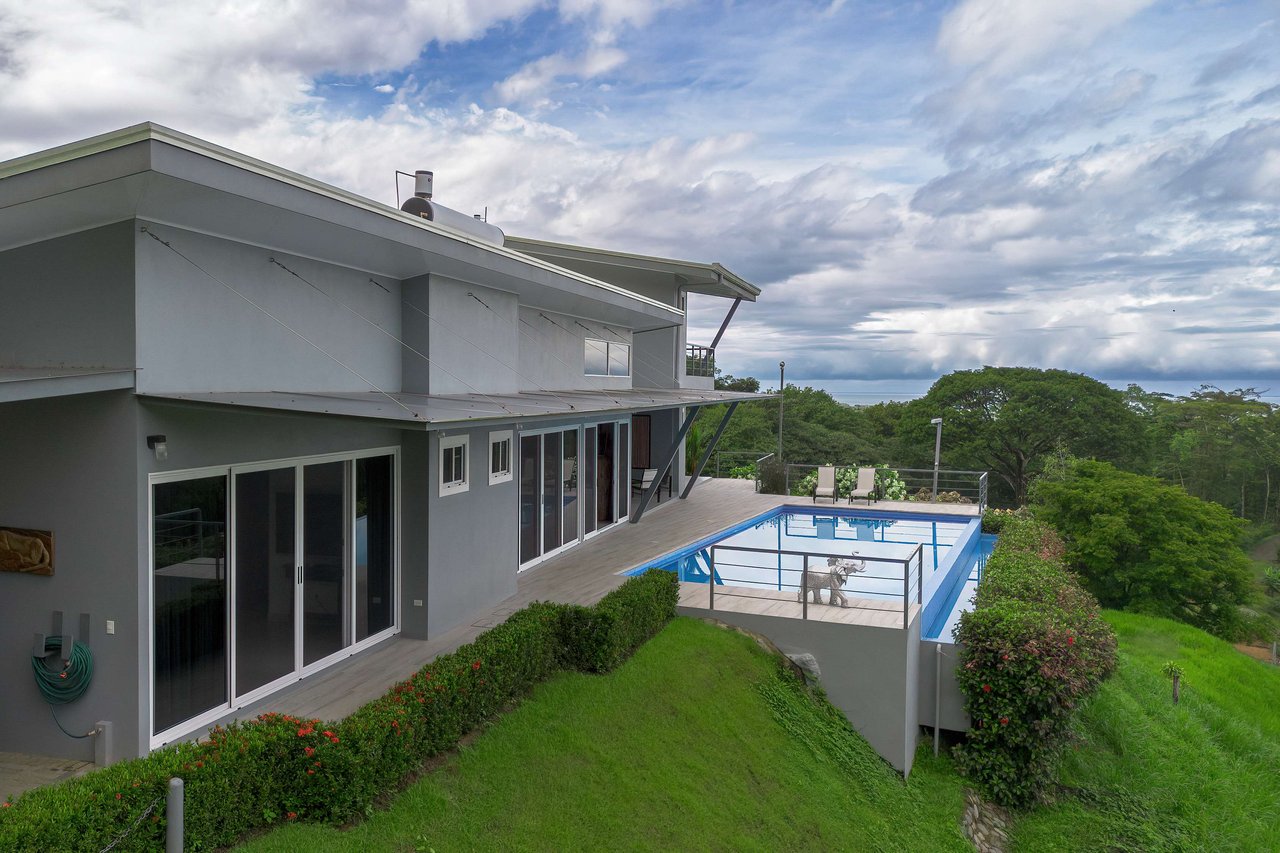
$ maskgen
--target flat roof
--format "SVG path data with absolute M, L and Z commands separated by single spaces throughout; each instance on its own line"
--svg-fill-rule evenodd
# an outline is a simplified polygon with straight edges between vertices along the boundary
M 0 250 L 133 218 L 175 226 L 400 279 L 431 273 L 519 293 L 522 303 L 589 319 L 597 307 L 602 320 L 641 329 L 680 325 L 685 313 L 658 300 L 520 251 L 495 245 L 342 189 L 191 136 L 148 122 L 78 141 L 0 163 Z
M 129 389 L 134 387 L 134 368 L 74 367 L 0 367 L 0 402 L 10 402 L 112 390 Z
M 718 263 L 704 263 L 624 252 L 507 235 L 505 242 L 507 246 L 531 256 L 597 276 L 608 276 L 610 268 L 628 270 L 633 274 L 659 276 L 666 278 L 679 277 L 688 291 L 732 298 L 739 298 L 754 302 L 761 292 L 760 288 L 742 278 Z
M 386 421 L 401 427 L 427 429 L 463 424 L 467 426 L 535 419 L 561 419 L 585 414 L 632 413 L 671 408 L 770 399 L 778 395 L 689 389 L 644 389 L 549 391 L 495 394 L 431 395 L 406 393 L 350 392 L 282 392 L 146 393 L 138 396 L 161 401 L 242 407 L 298 414 L 320 414 Z

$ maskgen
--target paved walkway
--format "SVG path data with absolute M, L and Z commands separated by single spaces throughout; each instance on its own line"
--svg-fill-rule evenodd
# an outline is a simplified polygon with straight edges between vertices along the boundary
M 94 767 L 94 763 L 62 758 L 6 752 L 0 752 L 0 803 L 11 797 L 15 798 L 25 791 L 85 773 Z

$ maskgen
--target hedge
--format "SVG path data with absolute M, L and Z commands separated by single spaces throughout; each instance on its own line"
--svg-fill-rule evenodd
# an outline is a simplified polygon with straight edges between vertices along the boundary
M 955 638 L 962 649 L 957 679 L 974 724 L 956 753 L 959 766 L 994 801 L 1014 808 L 1028 805 L 1053 779 L 1068 737 L 1071 714 L 1116 667 L 1116 641 L 1112 629 L 1100 618 L 1098 603 L 1065 567 L 1063 542 L 1050 527 L 1026 517 L 1005 516 L 996 549 L 988 561 L 972 611 L 962 614 Z
M 566 669 L 603 673 L 620 664 L 675 616 L 678 591 L 676 575 L 655 570 L 630 579 L 592 607 L 535 602 L 451 653 L 443 655 L 340 722 L 325 722 L 272 713 L 214 729 L 200 742 L 176 744 L 50 787 L 36 789 L 0 807 L 0 851 L 100 850 L 117 841 L 114 850 L 152 850 L 164 847 L 165 796 L 170 778 L 181 776 L 185 783 L 185 849 L 204 850 L 231 845 L 247 832 L 280 822 L 299 821 L 342 824 L 369 812 L 377 798 L 396 789 L 428 759 L 456 746 L 460 738 L 528 694 L 535 685 Z

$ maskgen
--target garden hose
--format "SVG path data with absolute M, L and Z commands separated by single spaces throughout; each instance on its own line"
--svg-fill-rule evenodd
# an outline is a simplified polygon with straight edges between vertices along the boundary
M 74 738 L 84 738 L 92 734 L 76 735 L 66 730 L 57 719 L 54 707 L 72 702 L 81 697 L 90 685 L 93 673 L 93 657 L 89 648 L 78 641 L 73 643 L 69 659 L 58 669 L 51 668 L 48 662 L 48 656 L 61 652 L 62 638 L 59 634 L 46 637 L 43 656 L 32 655 L 32 667 L 37 686 L 42 696 L 50 706 L 55 722 L 63 733 Z

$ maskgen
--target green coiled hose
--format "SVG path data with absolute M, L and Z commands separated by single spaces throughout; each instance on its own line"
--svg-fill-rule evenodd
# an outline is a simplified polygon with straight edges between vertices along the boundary
M 62 638 L 59 634 L 46 637 L 44 656 L 32 656 L 32 665 L 38 689 L 50 705 L 68 704 L 81 697 L 90 685 L 93 673 L 93 657 L 89 648 L 79 642 L 73 642 L 70 658 L 60 669 L 52 669 L 46 660 L 49 656 L 61 651 Z

